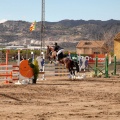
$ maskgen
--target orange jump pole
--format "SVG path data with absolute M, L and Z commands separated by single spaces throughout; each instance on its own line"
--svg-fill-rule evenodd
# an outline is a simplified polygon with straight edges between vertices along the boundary
M 8 64 L 8 56 L 9 50 L 6 50 L 6 64 L 7 66 Z M 8 67 L 6 66 L 6 72 L 8 69 Z M 7 75 L 6 77 L 7 80 Z M 7 72 L 5 73 L 7 74 Z
M 6 50 L 6 65 L 8 65 L 8 56 L 9 50 Z

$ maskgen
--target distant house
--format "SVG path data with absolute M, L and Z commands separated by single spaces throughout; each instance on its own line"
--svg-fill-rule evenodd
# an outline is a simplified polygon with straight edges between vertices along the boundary
M 120 33 L 119 33 L 115 36 L 114 41 L 114 55 L 116 55 L 117 60 L 120 61 Z
M 93 40 L 95 41 L 91 40 L 86 40 L 88 41 L 84 40 L 82 40 L 77 44 L 76 49 L 76 53 L 79 54 L 105 54 L 107 52 L 107 48 L 105 42 L 104 41 L 100 41 L 96 40 L 98 41 Z

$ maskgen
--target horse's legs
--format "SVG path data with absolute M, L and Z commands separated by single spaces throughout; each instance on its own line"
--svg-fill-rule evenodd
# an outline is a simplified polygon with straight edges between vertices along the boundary
M 70 78 L 71 79 L 75 79 L 75 70 L 73 68 L 69 68 Z
M 67 68 L 67 66 L 65 62 L 64 66 Z M 69 67 L 69 71 L 70 73 L 70 69 Z
M 55 60 L 56 59 L 54 55 L 53 59 Z
M 68 69 L 70 74 L 69 75 L 70 80 L 72 77 L 72 70 L 70 68 Z
M 50 63 L 52 63 L 51 58 L 52 57 L 48 56 L 48 59 Z
M 72 68 L 74 80 L 76 77 L 76 71 L 78 73 L 81 69 L 81 68 L 76 61 L 75 63 L 74 61 L 74 64 Z M 75 66 L 75 70 L 74 68 Z M 80 67 L 80 68 L 79 69 L 79 67 Z
M 49 62 L 51 60 L 49 55 L 48 58 Z
M 73 74 L 75 77 L 75 70 L 73 70 Z

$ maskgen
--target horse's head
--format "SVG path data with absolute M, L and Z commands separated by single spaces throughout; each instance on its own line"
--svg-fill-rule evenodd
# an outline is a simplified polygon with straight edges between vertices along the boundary
M 49 54 L 51 51 L 54 51 L 54 47 L 50 46 L 47 46 L 47 50 Z
M 51 58 L 57 59 L 56 58 L 56 54 L 57 54 L 55 50 L 54 52 L 54 47 L 52 46 L 47 46 L 47 55 Z

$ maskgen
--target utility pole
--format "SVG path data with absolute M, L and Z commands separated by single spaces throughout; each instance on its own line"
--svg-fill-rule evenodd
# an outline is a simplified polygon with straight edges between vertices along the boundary
M 41 17 L 41 23 L 40 36 L 41 44 L 40 55 L 42 51 L 42 50 L 45 46 L 44 34 L 45 32 L 45 0 L 42 0 L 42 4 Z

